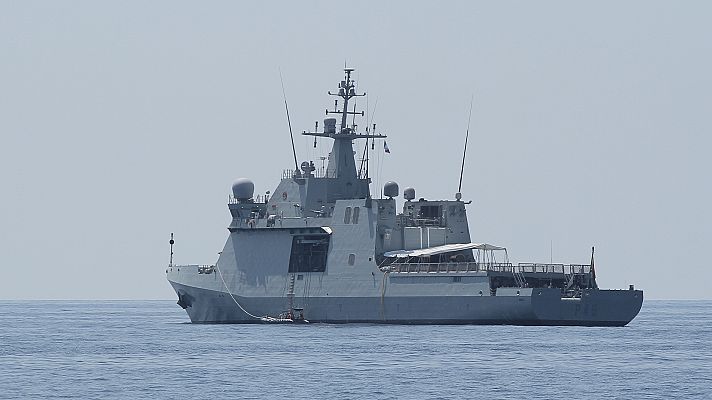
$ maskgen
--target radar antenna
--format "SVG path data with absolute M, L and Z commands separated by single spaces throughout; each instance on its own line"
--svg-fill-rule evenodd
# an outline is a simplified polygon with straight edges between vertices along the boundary
M 351 73 L 356 69 L 352 68 L 345 68 L 345 79 L 340 82 L 338 86 L 339 90 L 337 93 L 328 92 L 329 95 L 343 98 L 343 102 L 340 110 L 338 98 L 334 104 L 334 110 L 325 109 L 326 115 L 337 114 L 341 115 L 341 126 L 339 132 L 326 130 L 323 132 L 311 132 L 303 131 L 301 135 L 323 137 L 352 139 L 371 138 L 386 138 L 386 135 L 376 134 L 372 132 L 367 132 L 364 134 L 356 134 L 354 127 L 347 126 L 347 119 L 349 115 L 357 116 L 365 116 L 365 111 L 349 111 L 349 102 L 352 98 L 366 96 L 366 93 L 357 94 L 355 88 L 356 82 L 351 79 Z
M 336 178 L 342 180 L 345 186 L 352 186 L 357 179 L 362 180 L 364 179 L 370 183 L 368 176 L 368 153 L 367 148 L 369 140 L 384 139 L 387 135 L 377 134 L 374 129 L 358 132 L 355 120 L 355 116 L 365 116 L 365 111 L 356 111 L 354 98 L 366 96 L 366 93 L 356 93 L 356 81 L 351 79 L 354 68 L 344 68 L 344 78 L 339 83 L 337 92 L 327 92 L 331 96 L 336 96 L 333 110 L 326 109 L 326 117 L 336 114 L 341 116 L 341 127 L 337 126 L 337 118 L 325 118 L 323 127 L 320 132 L 317 124 L 314 132 L 303 131 L 301 135 L 332 138 L 334 142 L 329 158 L 329 164 L 325 174 L 330 178 Z M 366 144 L 360 169 L 356 167 L 352 141 L 356 139 L 366 139 Z M 370 193 L 367 193 L 367 185 L 365 191 L 358 190 L 358 196 L 370 197 Z M 351 125 L 348 125 L 348 116 L 353 116 L 354 120 Z M 340 102 L 337 97 L 342 98 Z
M 366 93 L 358 94 L 356 92 L 355 85 L 355 81 L 351 80 L 351 73 L 355 70 L 352 68 L 345 68 L 345 79 L 339 83 L 339 93 L 334 93 L 328 92 L 329 95 L 341 97 L 344 101 L 342 110 L 335 109 L 334 111 L 326 110 L 326 115 L 333 114 L 341 114 L 342 117 L 341 122 L 341 129 L 342 133 L 347 133 L 343 130 L 349 129 L 347 125 L 347 119 L 348 115 L 358 115 L 365 116 L 365 111 L 358 112 L 354 111 L 348 111 L 348 103 L 351 98 L 366 96 Z

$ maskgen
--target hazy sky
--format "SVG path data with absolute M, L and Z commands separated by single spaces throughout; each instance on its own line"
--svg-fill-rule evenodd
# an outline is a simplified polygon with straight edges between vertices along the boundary
M 599 285 L 606 288 L 642 287 L 648 298 L 712 298 L 709 250 L 712 240 L 711 134 L 712 100 L 712 2 L 473 2 L 283 2 L 7 1 L 0 1 L 0 218 L 0 299 L 175 298 L 165 276 L 170 232 L 175 232 L 177 263 L 213 263 L 226 238 L 230 218 L 226 203 L 232 181 L 240 176 L 253 179 L 259 192 L 276 188 L 282 170 L 293 165 L 279 79 L 282 70 L 295 132 L 310 128 L 334 102 L 325 92 L 336 88 L 345 62 L 356 68 L 359 88 L 369 93 L 370 112 L 390 146 L 378 183 L 391 179 L 416 188 L 418 198 L 454 198 L 470 98 L 475 96 L 463 197 L 474 202 L 468 208 L 473 240 L 507 246 L 512 262 L 550 261 L 570 263 L 587 263 L 594 244 Z M 308 138 L 297 138 L 299 161 L 325 155 L 331 144 L 323 138 L 315 153 Z

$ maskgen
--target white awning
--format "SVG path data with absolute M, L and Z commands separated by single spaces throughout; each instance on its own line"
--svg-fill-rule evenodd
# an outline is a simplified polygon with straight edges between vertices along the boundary
M 410 257 L 422 257 L 436 255 L 451 252 L 474 249 L 481 250 L 506 250 L 506 248 L 482 243 L 481 244 L 475 243 L 463 243 L 461 244 L 449 244 L 427 248 L 419 249 L 390 251 L 383 254 L 386 257 L 405 258 Z

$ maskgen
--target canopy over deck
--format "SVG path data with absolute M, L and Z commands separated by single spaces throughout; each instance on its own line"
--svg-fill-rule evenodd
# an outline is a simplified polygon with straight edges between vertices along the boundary
M 405 250 L 397 250 L 384 253 L 384 257 L 395 258 L 424 257 L 459 251 L 472 249 L 489 251 L 498 250 L 506 250 L 506 248 L 484 243 L 460 243 L 456 244 L 449 244 L 421 249 Z

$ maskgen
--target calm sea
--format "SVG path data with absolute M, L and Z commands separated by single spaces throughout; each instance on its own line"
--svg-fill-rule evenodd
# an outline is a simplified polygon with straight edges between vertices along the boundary
M 427 399 L 450 398 L 501 399 L 646 399 L 651 398 L 712 399 L 712 301 L 646 301 L 639 316 L 627 328 L 477 326 L 283 325 L 192 325 L 183 311 L 172 301 L 0 301 L 0 399 L 63 398 L 186 399 L 277 398 L 316 399 Z

